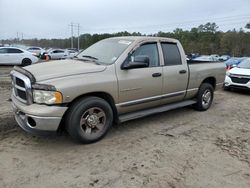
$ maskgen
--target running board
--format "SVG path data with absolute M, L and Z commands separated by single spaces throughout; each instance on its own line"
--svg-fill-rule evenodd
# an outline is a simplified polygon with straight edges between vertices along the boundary
M 120 123 L 131 120 L 144 117 L 150 115 L 159 113 L 163 112 L 168 111 L 179 108 L 186 106 L 188 106 L 196 103 L 196 101 L 194 100 L 185 100 L 187 101 L 183 101 L 166 105 L 149 109 L 138 111 L 121 115 L 119 117 L 119 121 Z

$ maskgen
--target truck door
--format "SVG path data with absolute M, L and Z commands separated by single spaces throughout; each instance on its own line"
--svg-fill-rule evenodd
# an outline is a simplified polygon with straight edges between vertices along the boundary
M 184 52 L 180 52 L 179 48 L 177 43 L 161 42 L 161 46 L 163 55 L 164 62 L 163 71 L 163 97 L 162 101 L 164 104 L 167 103 L 179 101 L 183 99 L 185 95 L 189 77 L 188 74 L 189 74 L 187 65 Z
M 160 105 L 160 96 L 162 92 L 162 66 L 160 66 L 159 50 L 157 42 L 151 42 L 149 43 L 145 43 L 136 49 L 132 54 L 128 56 L 124 63 L 131 61 L 137 56 L 145 56 L 149 58 L 149 67 L 142 68 L 138 68 L 123 70 L 119 67 L 117 69 L 117 74 L 119 90 L 119 103 L 117 106 L 122 113 L 126 113 L 128 111 L 133 111 L 146 108 L 155 106 Z

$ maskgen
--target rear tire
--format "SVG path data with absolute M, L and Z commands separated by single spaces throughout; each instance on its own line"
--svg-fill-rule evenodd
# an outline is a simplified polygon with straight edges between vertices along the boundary
M 214 94 L 214 89 L 212 85 L 208 83 L 202 83 L 202 84 L 199 89 L 197 96 L 197 102 L 194 106 L 195 109 L 199 111 L 205 111 L 209 109 L 212 103 Z
M 31 65 L 32 61 L 30 59 L 26 58 L 22 60 L 21 66 L 24 66 L 22 67 L 26 66 Z
M 87 97 L 75 102 L 70 108 L 66 115 L 65 122 L 66 128 L 69 134 L 72 138 L 78 142 L 86 144 L 92 143 L 97 141 L 101 139 L 105 136 L 109 129 L 112 125 L 113 121 L 113 112 L 111 107 L 108 102 L 100 98 L 96 97 Z

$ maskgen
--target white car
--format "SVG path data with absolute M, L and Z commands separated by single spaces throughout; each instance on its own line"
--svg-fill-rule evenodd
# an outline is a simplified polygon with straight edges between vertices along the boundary
M 236 88 L 243 89 L 249 89 L 250 91 L 250 58 L 248 58 L 244 60 L 237 66 L 239 67 L 235 67 L 230 70 L 226 72 L 226 75 L 224 85 L 224 89 Z
M 42 56 L 40 55 L 42 54 L 46 51 L 42 48 L 38 47 L 30 47 L 26 49 L 28 50 L 27 51 L 31 52 L 32 54 L 38 57 Z
M 20 65 L 25 66 L 38 62 L 38 58 L 36 57 L 31 53 L 27 51 L 20 48 L 12 47 L 0 47 L 0 65 Z
M 48 58 L 53 60 L 54 59 L 64 59 L 68 58 L 69 54 L 67 51 L 68 50 L 58 49 L 53 49 L 47 52 Z

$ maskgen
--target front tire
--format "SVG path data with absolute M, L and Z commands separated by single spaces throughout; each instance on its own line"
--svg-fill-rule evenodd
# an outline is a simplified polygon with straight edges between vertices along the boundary
M 197 96 L 197 102 L 194 106 L 195 109 L 199 111 L 205 111 L 209 109 L 212 103 L 214 95 L 214 89 L 212 85 L 208 83 L 204 83 L 200 86 Z
M 66 115 L 65 124 L 66 122 L 66 128 L 69 134 L 72 138 L 78 142 L 84 143 L 86 144 L 95 142 L 101 139 L 105 136 L 109 129 L 112 125 L 113 121 L 113 113 L 112 109 L 109 104 L 109 103 L 102 99 L 97 97 L 86 97 L 78 101 L 76 101 L 70 108 Z

